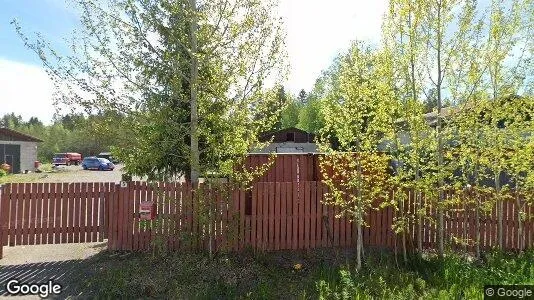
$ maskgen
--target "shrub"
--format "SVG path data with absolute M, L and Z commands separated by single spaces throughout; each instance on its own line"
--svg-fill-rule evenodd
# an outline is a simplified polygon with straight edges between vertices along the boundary
M 10 169 L 11 171 L 11 166 L 9 164 L 5 163 L 2 163 L 4 164 L 0 165 L 0 169 L 6 172 L 7 173 L 9 173 Z

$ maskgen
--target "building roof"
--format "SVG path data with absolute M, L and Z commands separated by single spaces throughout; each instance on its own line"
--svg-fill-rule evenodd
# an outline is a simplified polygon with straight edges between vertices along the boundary
M 39 139 L 20 132 L 7 128 L 0 128 L 0 141 L 14 141 L 35 142 L 43 142 L 43 141 Z
M 281 130 L 261 133 L 259 136 L 259 142 L 265 142 L 269 141 L 274 138 L 273 142 L 285 142 L 288 133 L 292 133 L 294 136 L 294 142 L 301 143 L 314 143 L 315 137 L 314 133 L 309 133 L 303 130 L 293 127 L 287 128 Z

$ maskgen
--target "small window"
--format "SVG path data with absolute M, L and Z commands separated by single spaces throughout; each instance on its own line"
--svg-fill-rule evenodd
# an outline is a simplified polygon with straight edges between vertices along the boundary
M 290 141 L 293 142 L 295 141 L 295 136 L 294 132 L 288 132 L 286 136 L 286 141 Z

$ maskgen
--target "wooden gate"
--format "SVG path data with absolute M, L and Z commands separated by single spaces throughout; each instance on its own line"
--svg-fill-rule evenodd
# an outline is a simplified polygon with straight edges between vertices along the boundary
M 1 226 L 0 235 L 1 246 L 33 245 L 46 244 L 78 243 L 103 241 L 106 237 L 107 231 L 106 200 L 110 192 L 114 187 L 114 183 L 12 183 L 0 186 L 0 222 Z M 0 259 L 2 252 L 0 246 Z

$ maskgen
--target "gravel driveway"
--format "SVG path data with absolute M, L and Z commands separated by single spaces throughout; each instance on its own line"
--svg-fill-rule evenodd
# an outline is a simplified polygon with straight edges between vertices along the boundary
M 83 170 L 81 166 L 59 166 L 54 168 L 52 172 L 42 173 L 16 174 L 5 179 L 12 179 L 12 181 L 6 180 L 3 182 L 116 182 L 120 182 L 121 178 L 123 165 L 120 164 L 112 171 Z M 134 180 L 139 180 L 138 178 L 134 178 Z
M 27 246 L 4 247 L 4 256 L 0 261 L 0 299 L 8 295 L 5 284 L 11 279 L 17 279 L 22 283 L 45 283 L 51 279 L 63 286 L 62 294 L 53 298 L 63 299 L 68 298 L 86 298 L 78 291 L 85 279 L 91 276 L 90 271 L 97 253 L 107 248 L 105 243 L 81 243 L 76 244 L 35 245 Z M 16 179 L 10 182 L 115 182 L 120 183 L 123 165 L 118 164 L 114 171 L 94 171 L 84 170 L 79 166 L 59 166 L 51 172 L 42 173 L 16 174 L 7 178 Z M 13 299 L 39 299 L 39 296 L 19 295 Z
M 84 280 L 90 277 L 95 255 L 106 248 L 106 242 L 95 243 L 65 244 L 4 247 L 4 256 L 0 261 L 0 299 L 9 296 L 6 285 L 9 280 L 16 279 L 23 283 L 45 283 L 51 280 L 62 286 L 62 293 L 51 298 L 63 299 L 74 297 L 84 298 L 79 289 L 83 286 Z M 41 299 L 36 295 L 22 295 L 18 294 L 14 299 Z
M 123 166 L 118 164 L 115 169 L 111 171 L 83 170 L 81 166 L 59 166 L 56 168 L 57 172 L 42 174 L 42 175 L 38 182 L 119 182 L 121 179 L 122 170 Z

